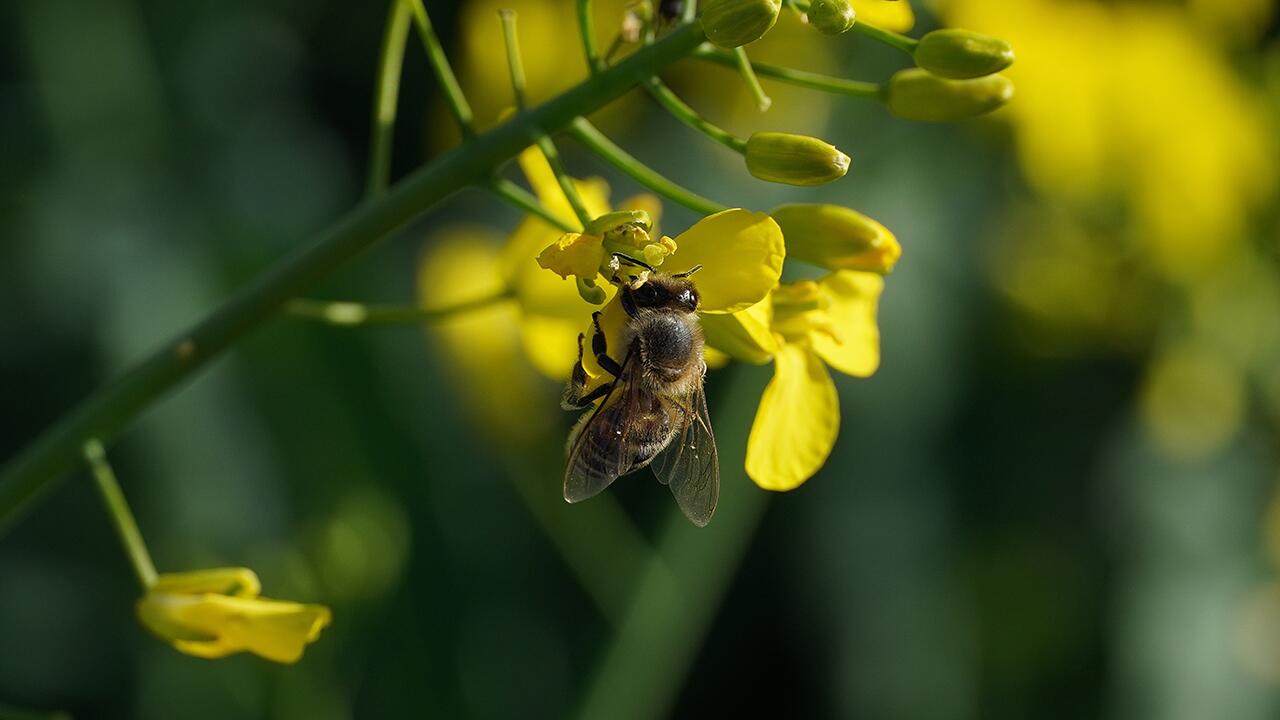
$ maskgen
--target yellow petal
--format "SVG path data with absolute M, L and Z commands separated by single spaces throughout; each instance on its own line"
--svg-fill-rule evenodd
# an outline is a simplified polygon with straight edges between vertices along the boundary
M 839 427 L 839 408 L 836 388 L 821 359 L 803 347 L 784 343 L 775 356 L 775 374 L 764 392 L 749 436 L 746 458 L 746 471 L 756 484 L 765 490 L 786 491 L 798 487 L 821 468 L 834 446 Z
M 846 374 L 861 377 L 871 376 L 878 368 L 880 357 L 880 340 L 876 317 L 878 300 L 884 285 L 884 279 L 878 274 L 849 271 L 835 271 L 822 280 L 820 286 L 830 301 L 827 311 L 830 322 L 828 330 L 811 334 L 812 349 L 824 360 L 834 368 Z
M 763 300 L 780 279 L 785 252 L 782 232 L 776 222 L 766 214 L 740 209 L 731 209 L 703 218 L 675 239 L 677 250 L 663 265 L 663 271 L 674 274 L 688 270 L 699 264 L 704 268 L 692 277 L 701 295 L 701 311 L 707 313 L 728 313 L 745 309 Z
M 548 378 L 561 382 L 569 378 L 574 364 L 577 358 L 577 335 L 585 330 L 583 321 L 554 317 L 528 315 L 521 321 L 521 335 L 526 355 L 535 368 Z
M 853 0 L 857 21 L 877 26 L 887 30 L 899 32 L 904 32 L 911 29 L 914 24 L 914 15 L 910 4 L 904 0 Z
M 597 276 L 604 254 L 600 236 L 577 233 L 564 233 L 553 243 L 544 248 L 537 258 L 538 265 L 544 269 L 549 270 L 567 280 L 571 275 L 592 280 Z
M 614 300 L 610 302 L 601 310 L 600 325 L 606 337 L 606 351 L 609 356 L 620 364 L 624 361 L 627 350 L 623 342 L 623 338 L 627 317 L 619 299 L 616 295 Z M 592 382 L 589 387 L 593 387 L 612 378 L 598 363 L 592 350 L 592 341 L 596 333 L 589 320 L 584 327 L 585 338 L 584 342 L 583 367 Z
M 703 351 L 704 362 L 708 368 L 715 369 L 726 367 L 731 362 L 732 357 L 726 353 L 720 351 L 709 345 L 704 345 L 704 353 Z
M 768 299 L 745 310 L 730 314 L 703 315 L 700 319 L 707 343 L 735 358 L 748 363 L 759 364 L 767 363 L 778 349 L 777 339 L 770 329 L 770 312 Z
M 249 568 L 232 567 L 175 573 L 167 573 L 160 575 L 152 589 L 153 591 L 185 594 L 208 593 L 246 597 L 256 597 L 260 591 L 260 582 L 256 574 Z
M 146 627 L 180 651 L 198 657 L 215 658 L 246 651 L 279 663 L 294 663 L 300 658 L 307 644 L 316 640 L 321 630 L 331 622 L 331 613 L 328 607 L 257 598 L 234 597 L 216 594 L 179 594 L 151 590 L 138 602 L 138 617 Z

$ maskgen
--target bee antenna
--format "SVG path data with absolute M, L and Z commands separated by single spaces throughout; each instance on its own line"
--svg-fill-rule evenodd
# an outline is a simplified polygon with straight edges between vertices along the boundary
M 672 277 L 679 278 L 687 278 L 704 268 L 702 264 L 698 264 L 686 271 L 672 275 Z
M 612 256 L 636 266 L 641 267 L 651 272 L 656 272 L 652 266 L 640 260 L 620 252 L 613 252 Z

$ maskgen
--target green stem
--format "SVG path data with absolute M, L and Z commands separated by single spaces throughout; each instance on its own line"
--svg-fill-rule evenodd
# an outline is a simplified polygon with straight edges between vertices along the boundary
M 440 322 L 479 309 L 489 307 L 515 297 L 509 289 L 498 293 L 444 307 L 432 308 L 410 305 L 377 305 L 340 301 L 324 301 L 300 298 L 291 300 L 285 307 L 285 312 L 295 317 L 314 320 L 337 326 L 350 327 L 373 325 L 398 325 Z
M 685 0 L 684 4 L 682 21 L 685 23 L 692 23 L 696 20 L 698 0 Z
M 516 11 L 508 9 L 499 10 L 510 77 L 515 101 L 518 109 L 523 110 L 526 105 L 526 80 L 519 49 L 516 27 Z
M 645 165 L 615 144 L 586 119 L 582 117 L 575 119 L 569 130 L 570 135 L 588 147 L 591 151 L 623 172 L 642 185 L 659 194 L 702 215 L 709 215 L 725 210 L 725 206 L 701 196 L 679 185 Z
M 757 77 L 750 61 L 743 47 L 738 47 L 733 50 L 733 55 L 740 73 L 746 82 L 761 112 L 765 112 L 771 107 L 772 101 L 766 94 Z
M 155 585 L 157 578 L 157 573 L 147 548 L 121 488 L 107 459 L 103 445 L 96 439 L 89 439 L 83 447 L 83 455 L 91 470 L 110 516 L 137 577 L 144 591 Z
M 739 153 L 745 153 L 747 142 L 718 127 L 703 118 L 672 91 L 657 77 L 652 77 L 645 82 L 645 87 L 649 92 L 669 113 L 688 126 L 706 135 L 717 142 Z
M 543 134 L 537 138 L 536 143 L 546 158 L 561 189 L 582 226 L 578 231 L 587 226 L 594 218 L 579 195 L 571 177 L 567 173 L 554 142 L 550 139 L 549 135 Z
M 588 69 L 593 75 L 605 68 L 601 60 L 596 45 L 593 28 L 591 0 L 577 0 L 576 6 L 579 31 Z
M 913 55 L 919 41 L 913 38 L 859 21 L 852 26 L 854 31 L 898 49 L 909 55 Z
M 370 196 L 382 192 L 389 185 L 391 153 L 403 62 L 410 24 L 410 14 L 408 6 L 400 0 L 392 0 L 382 44 L 376 82 L 370 145 L 371 149 L 366 191 Z
M 469 138 L 475 134 L 472 111 L 463 93 L 421 0 L 400 0 L 409 3 L 418 32 L 436 77 L 442 88 L 451 113 L 454 117 L 464 137 Z
M 768 504 L 769 495 L 755 487 L 745 476 L 740 461 L 722 463 L 721 499 L 715 516 L 706 528 L 694 528 L 678 510 L 672 510 L 659 541 L 657 554 L 640 573 L 640 585 L 634 590 L 631 604 L 597 668 L 578 716 L 584 719 L 636 720 L 666 716 L 681 686 Z M 735 380 L 728 384 L 725 402 L 715 417 L 721 458 L 743 458 L 757 393 Z
M 148 407 L 250 331 L 275 315 L 282 305 L 388 235 L 417 218 L 441 200 L 467 185 L 483 183 L 546 130 L 560 130 L 578 117 L 599 109 L 672 63 L 687 56 L 705 37 L 697 23 L 682 27 L 545 104 L 532 109 L 440 156 L 426 167 L 417 170 L 376 197 L 364 201 L 327 230 L 237 292 L 201 322 L 183 332 L 126 372 L 123 376 L 95 392 L 0 468 L 0 528 L 7 524 L 74 466 L 85 442 L 94 437 L 109 440 Z
M 549 211 L 536 197 L 512 181 L 499 177 L 494 177 L 485 187 L 499 197 L 522 211 L 536 216 L 564 232 L 576 232 L 580 230 L 580 226 L 567 222 Z
M 758 75 L 768 77 L 794 85 L 839 94 L 871 99 L 884 99 L 884 90 L 882 86 L 870 82 L 851 80 L 756 62 L 752 62 L 752 66 Z M 737 61 L 731 52 L 703 46 L 693 53 L 696 58 L 731 67 L 735 66 Z

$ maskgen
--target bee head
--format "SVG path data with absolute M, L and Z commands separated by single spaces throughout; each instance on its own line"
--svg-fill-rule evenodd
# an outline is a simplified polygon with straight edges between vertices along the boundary
M 697 311 L 700 299 L 697 289 L 687 275 L 667 275 L 654 273 L 641 285 L 635 289 L 623 287 L 623 307 L 633 314 L 632 310 L 643 308 L 688 313 Z

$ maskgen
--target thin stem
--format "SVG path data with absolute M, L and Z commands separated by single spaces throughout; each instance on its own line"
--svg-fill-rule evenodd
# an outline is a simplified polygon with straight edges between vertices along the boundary
M 82 451 L 93 475 L 118 535 L 140 583 L 144 591 L 156 583 L 157 573 L 147 548 L 121 488 L 107 459 L 104 447 L 97 439 L 90 439 L 85 444 Z
M 512 181 L 499 177 L 495 177 L 484 187 L 512 205 L 525 212 L 536 216 L 564 232 L 576 232 L 581 228 L 577 225 L 566 221 L 552 213 L 533 195 Z
M 696 0 L 685 0 L 682 21 L 685 23 L 693 23 L 696 19 L 698 1 Z
M 586 119 L 580 117 L 575 120 L 569 130 L 570 135 L 588 147 L 591 151 L 623 172 L 639 183 L 677 203 L 703 215 L 713 214 L 728 208 L 679 185 L 645 165 L 615 144 Z
M 733 54 L 740 73 L 746 82 L 761 112 L 765 112 L 771 107 L 772 101 L 766 94 L 757 77 L 750 61 L 743 47 L 738 47 L 733 50 Z
M 504 39 L 508 67 L 516 105 L 522 111 L 526 105 L 526 80 L 520 54 L 516 26 L 516 11 L 508 9 L 504 9 L 499 11 Z
M 913 55 L 919 41 L 913 38 L 859 21 L 852 26 L 854 31 L 898 49 L 909 55 Z
M 433 28 L 424 6 L 422 0 L 400 0 L 409 3 L 418 32 L 434 72 L 442 88 L 451 113 L 454 117 L 464 137 L 469 138 L 475 134 L 472 111 L 462 91 L 441 44 Z
M 382 44 L 375 91 L 370 147 L 370 157 L 366 191 L 370 196 L 384 191 L 389 183 L 391 153 L 403 62 L 410 24 L 410 14 L 408 6 L 400 0 L 392 0 Z
M 706 135 L 717 142 L 739 153 L 745 153 L 747 142 L 718 127 L 703 118 L 672 91 L 657 77 L 652 77 L 645 82 L 645 87 L 649 92 L 669 113 L 688 126 Z
M 597 49 L 593 30 L 592 7 L 591 0 L 577 0 L 576 6 L 579 31 L 588 69 L 593 76 L 604 68 Z
M 250 331 L 276 315 L 282 305 L 384 238 L 418 218 L 444 198 L 469 185 L 485 182 L 502 166 L 526 148 L 539 132 L 561 130 L 576 118 L 603 107 L 665 67 L 685 57 L 706 38 L 697 23 L 680 27 L 655 44 L 641 50 L 547 103 L 520 114 L 488 132 L 448 152 L 347 213 L 332 226 L 240 290 L 198 324 L 185 330 L 111 383 L 98 390 L 24 448 L 0 470 L 0 527 L 7 525 L 75 465 L 89 438 L 110 439 L 141 413 Z
M 439 308 L 428 308 L 411 305 L 377 305 L 340 301 L 325 301 L 299 298 L 291 300 L 285 307 L 286 313 L 294 317 L 318 321 L 336 326 L 351 327 L 374 325 L 398 325 L 431 323 L 443 321 L 472 311 L 492 306 L 514 297 L 512 291 L 505 289 L 498 293 Z
M 884 99 L 884 88 L 875 83 L 851 80 L 757 62 L 752 62 L 752 66 L 758 75 L 771 78 L 794 85 L 832 93 L 871 99 Z M 704 46 L 695 51 L 694 56 L 699 59 L 731 67 L 736 65 L 736 58 L 727 51 Z
M 582 228 L 586 227 L 594 218 L 578 193 L 572 179 L 568 174 L 562 162 L 555 144 L 548 135 L 544 134 L 538 137 L 536 141 L 538 146 L 546 158 L 554 174 L 561 189 L 581 224 Z M 574 231 L 582 229 L 578 228 Z

